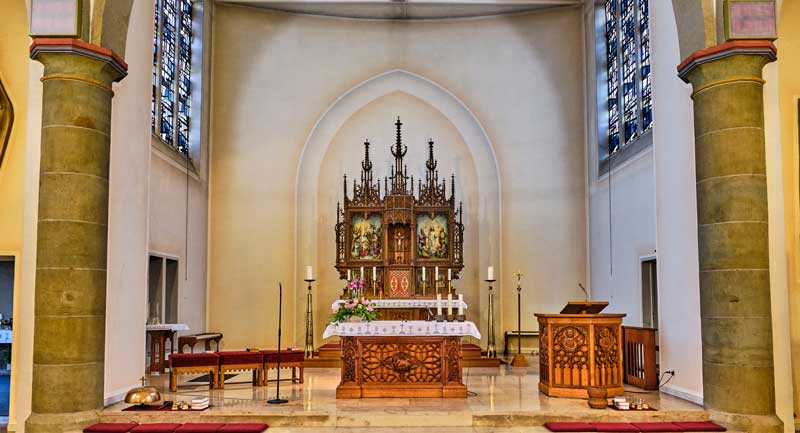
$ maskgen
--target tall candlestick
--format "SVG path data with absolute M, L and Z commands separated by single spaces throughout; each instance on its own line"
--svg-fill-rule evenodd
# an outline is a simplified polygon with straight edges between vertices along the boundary
M 463 295 L 464 294 L 460 293 L 458 295 L 458 315 L 464 315 L 464 308 L 463 310 L 464 304 L 463 299 Z
M 437 303 L 436 301 L 437 307 L 437 315 L 441 316 L 442 314 L 442 302 L 441 294 L 437 294 L 436 297 Z
M 312 266 L 308 265 L 310 266 L 306 266 L 306 280 L 311 280 L 313 279 L 312 274 Z
M 493 266 L 489 266 L 488 269 L 488 275 L 487 280 L 494 280 L 494 268 Z
M 452 299 L 453 301 L 452 294 L 450 293 L 448 293 L 447 298 L 447 312 L 448 316 L 452 316 Z

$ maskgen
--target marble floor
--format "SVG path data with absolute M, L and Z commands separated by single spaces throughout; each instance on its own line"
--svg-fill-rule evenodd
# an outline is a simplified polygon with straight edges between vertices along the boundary
M 548 397 L 537 391 L 538 374 L 534 369 L 514 368 L 505 365 L 498 368 L 465 368 L 463 374 L 470 396 L 465 399 L 411 398 L 335 399 L 335 391 L 340 375 L 339 369 L 306 369 L 304 385 L 281 381 L 280 396 L 289 400 L 287 404 L 276 406 L 264 404 L 266 400 L 275 396 L 276 386 L 274 380 L 264 387 L 251 387 L 248 373 L 228 379 L 224 390 L 209 390 L 207 385 L 189 382 L 193 377 L 181 377 L 177 394 L 168 392 L 168 375 L 153 376 L 150 383 L 160 388 L 163 400 L 186 401 L 198 396 L 209 396 L 212 407 L 204 412 L 142 412 L 122 411 L 127 405 L 119 404 L 108 407 L 101 415 L 104 421 L 134 420 L 140 422 L 156 422 L 163 420 L 222 422 L 261 421 L 270 425 L 270 432 L 331 432 L 346 428 L 348 432 L 368 431 L 378 433 L 392 427 L 403 426 L 403 432 L 430 432 L 426 427 L 437 427 L 436 431 L 448 433 L 501 431 L 527 433 L 544 431 L 543 422 L 576 420 L 587 421 L 698 421 L 708 419 L 708 414 L 696 404 L 658 392 L 644 392 L 631 388 L 626 395 L 632 399 L 643 399 L 658 411 L 622 412 L 609 409 L 602 410 L 590 409 L 585 400 Z

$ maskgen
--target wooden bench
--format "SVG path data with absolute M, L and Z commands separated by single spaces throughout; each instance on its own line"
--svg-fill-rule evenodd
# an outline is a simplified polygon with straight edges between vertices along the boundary
M 220 363 L 220 359 L 218 355 L 214 353 L 199 353 L 197 354 L 172 354 L 169 359 L 170 367 L 170 381 L 169 386 L 171 392 L 177 392 L 177 376 L 180 374 L 199 374 L 206 373 L 210 374 L 209 386 L 212 390 L 217 387 L 217 380 Z
M 297 371 L 299 369 L 299 383 L 304 383 L 304 351 L 300 350 L 291 350 L 285 349 L 280 351 L 281 360 L 280 365 L 281 368 L 291 368 L 292 376 L 292 383 L 298 382 Z M 269 369 L 277 368 L 277 358 L 278 354 L 277 350 L 263 350 L 259 352 L 264 355 L 264 375 L 263 384 L 267 384 L 267 373 Z
M 539 331 L 505 331 L 504 336 L 504 347 L 503 352 L 504 356 L 508 356 L 509 352 L 509 339 L 515 336 L 518 340 L 524 337 L 539 337 Z
M 191 353 L 193 353 L 194 347 L 198 342 L 203 342 L 205 349 L 207 352 L 211 350 L 211 341 L 215 342 L 216 346 L 216 351 L 219 351 L 220 347 L 220 342 L 223 337 L 223 333 L 201 333 L 192 335 L 180 336 L 178 339 L 178 352 L 183 353 L 184 346 L 189 345 L 191 349 Z
M 253 374 L 252 382 L 254 386 L 260 386 L 264 385 L 264 356 L 261 352 L 241 351 L 236 351 L 232 352 L 217 352 L 220 360 L 218 373 L 217 386 L 218 389 L 224 389 L 224 385 L 225 373 L 229 371 L 246 371 L 251 370 Z

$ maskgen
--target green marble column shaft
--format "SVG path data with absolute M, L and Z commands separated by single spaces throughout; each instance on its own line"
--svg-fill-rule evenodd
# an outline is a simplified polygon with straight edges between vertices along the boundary
M 40 172 L 35 289 L 35 314 L 32 413 L 26 424 L 27 433 L 77 431 L 97 419 L 97 410 L 104 406 L 104 362 L 107 235 L 112 82 L 121 78 L 120 73 L 104 61 L 82 54 L 59 52 L 42 52 L 33 57 L 44 64 Z
M 774 59 L 774 54 L 734 54 L 696 64 L 683 75 L 693 86 L 700 283 L 704 404 L 712 413 L 712 417 L 727 424 L 729 428 L 751 432 L 782 432 L 782 424 L 775 414 L 775 401 L 769 266 L 767 184 L 766 175 L 762 68 Z

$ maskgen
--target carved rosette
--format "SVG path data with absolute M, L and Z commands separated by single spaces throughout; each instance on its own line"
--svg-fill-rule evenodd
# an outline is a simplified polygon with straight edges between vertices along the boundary
M 442 381 L 441 344 L 430 342 L 432 343 L 404 343 L 400 344 L 384 343 L 363 343 L 362 347 L 361 372 L 362 383 L 434 383 Z
M 554 328 L 553 349 L 553 360 L 555 365 L 563 369 L 570 369 L 574 367 L 581 369 L 587 367 L 589 356 L 589 348 L 588 327 L 582 326 L 562 326 Z
M 357 345 L 355 337 L 344 337 L 342 340 L 342 383 L 351 382 L 356 382 L 356 369 L 357 349 Z

